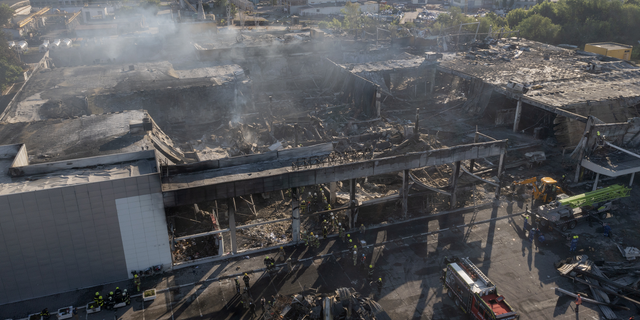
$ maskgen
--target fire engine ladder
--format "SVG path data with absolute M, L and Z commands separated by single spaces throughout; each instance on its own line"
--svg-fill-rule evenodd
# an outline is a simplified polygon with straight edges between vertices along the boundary
M 605 201 L 612 200 L 629 196 L 630 192 L 630 188 L 620 185 L 614 185 L 609 187 L 594 191 L 566 198 L 558 201 L 560 204 L 565 205 L 571 206 L 572 208 L 576 208 L 584 206 L 589 206 Z
M 489 286 L 489 287 L 493 286 L 493 284 L 489 278 L 478 268 L 471 262 L 466 258 L 461 258 L 461 261 L 476 274 L 479 279 L 485 283 L 485 285 Z

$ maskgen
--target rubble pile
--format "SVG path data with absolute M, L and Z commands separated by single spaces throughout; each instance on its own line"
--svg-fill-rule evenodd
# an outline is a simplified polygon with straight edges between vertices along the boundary
M 194 260 L 206 257 L 218 255 L 219 239 L 217 235 L 209 235 L 211 236 L 198 237 L 198 238 L 175 241 L 175 250 L 172 251 L 174 262 L 180 262 Z
M 244 239 L 242 246 L 246 248 L 258 248 L 274 246 L 292 241 L 291 221 L 282 221 L 239 230 L 238 233 L 242 235 L 243 241 Z M 249 224 L 263 222 L 267 220 L 263 219 L 257 219 L 249 222 Z
M 598 305 L 605 319 L 620 319 L 612 310 L 630 310 L 624 305 L 619 303 L 625 301 L 634 303 L 636 306 L 640 305 L 640 292 L 639 288 L 640 276 L 637 272 L 629 272 L 637 270 L 640 266 L 640 262 L 618 262 L 604 261 L 596 262 L 589 260 L 587 255 L 580 255 L 557 262 L 555 266 L 561 275 L 571 279 L 578 284 L 582 284 L 589 294 L 584 294 L 582 289 L 579 294 L 584 297 L 584 301 Z M 556 288 L 562 293 L 573 296 L 577 295 L 569 291 Z
M 338 289 L 332 294 L 321 294 L 315 293 L 303 295 L 304 294 L 297 294 L 290 296 L 284 296 L 280 295 L 276 296 L 272 306 L 264 316 L 264 320 L 274 319 L 291 320 L 314 319 L 321 319 L 324 310 L 330 310 L 330 315 L 323 314 L 326 318 L 352 320 L 389 320 L 391 319 L 379 304 L 371 298 L 363 297 L 352 288 L 343 288 Z

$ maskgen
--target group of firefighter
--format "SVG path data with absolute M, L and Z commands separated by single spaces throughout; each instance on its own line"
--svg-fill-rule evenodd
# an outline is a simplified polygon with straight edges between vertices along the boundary
M 125 305 L 129 305 L 131 303 L 130 296 L 127 289 L 122 290 L 118 287 L 116 287 L 115 291 L 110 291 L 105 300 L 100 293 L 96 291 L 93 299 L 93 303 L 94 307 L 98 307 L 102 308 L 103 307 L 108 310 L 113 309 L 116 304 L 125 303 Z

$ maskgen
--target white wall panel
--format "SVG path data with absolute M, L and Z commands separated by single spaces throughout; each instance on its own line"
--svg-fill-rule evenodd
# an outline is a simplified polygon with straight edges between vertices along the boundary
M 120 227 L 126 263 L 128 271 L 141 270 L 145 269 L 149 267 L 162 264 L 165 268 L 170 266 L 172 262 L 170 252 L 170 248 L 166 220 L 161 192 L 152 194 L 116 199 L 116 205 Z

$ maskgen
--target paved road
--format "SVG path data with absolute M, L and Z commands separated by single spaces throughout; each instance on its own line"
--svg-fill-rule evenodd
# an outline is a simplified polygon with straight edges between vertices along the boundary
M 454 255 L 471 258 L 496 284 L 499 291 L 521 315 L 521 319 L 599 319 L 598 310 L 585 303 L 578 316 L 574 313 L 572 299 L 556 297 L 553 288 L 560 287 L 573 291 L 577 288 L 566 279 L 559 277 L 552 263 L 568 255 L 568 245 L 561 240 L 541 249 L 533 248 L 531 243 L 520 237 L 522 220 L 519 216 L 477 225 L 470 229 L 461 229 L 415 238 L 388 242 L 410 235 L 433 231 L 467 223 L 473 218 L 473 213 L 453 215 L 434 220 L 395 225 L 367 232 L 364 238 L 368 243 L 386 243 L 371 250 L 368 255 L 376 269 L 376 276 L 383 277 L 385 284 L 381 296 L 376 298 L 393 319 L 466 319 L 460 310 L 456 308 L 443 291 L 439 278 L 444 257 Z M 214 263 L 178 270 L 167 276 L 143 281 L 143 287 L 154 287 L 159 290 L 180 286 L 160 293 L 155 301 L 143 303 L 140 298 L 133 298 L 132 306 L 116 311 L 104 311 L 94 315 L 81 315 L 81 319 L 106 319 L 115 316 L 119 319 L 250 319 L 248 315 L 240 308 L 232 278 L 225 277 L 249 270 L 261 269 L 264 254 L 232 261 Z M 323 242 L 319 252 L 309 252 L 305 248 L 291 249 L 285 255 L 305 260 L 297 265 L 291 273 L 282 270 L 272 278 L 261 271 L 251 274 L 251 292 L 254 298 L 270 297 L 276 293 L 287 295 L 314 288 L 323 293 L 329 293 L 339 287 L 353 287 L 365 295 L 372 295 L 372 289 L 365 282 L 364 274 L 353 266 L 350 257 L 340 254 L 347 247 L 334 238 Z M 122 283 L 0 307 L 0 319 L 12 317 L 17 319 L 46 305 L 51 309 L 65 305 L 83 305 L 95 290 L 108 291 L 119 285 L 124 288 L 128 283 Z M 503 205 L 479 211 L 475 222 L 523 211 L 517 204 Z M 313 260 L 314 255 L 327 255 Z

